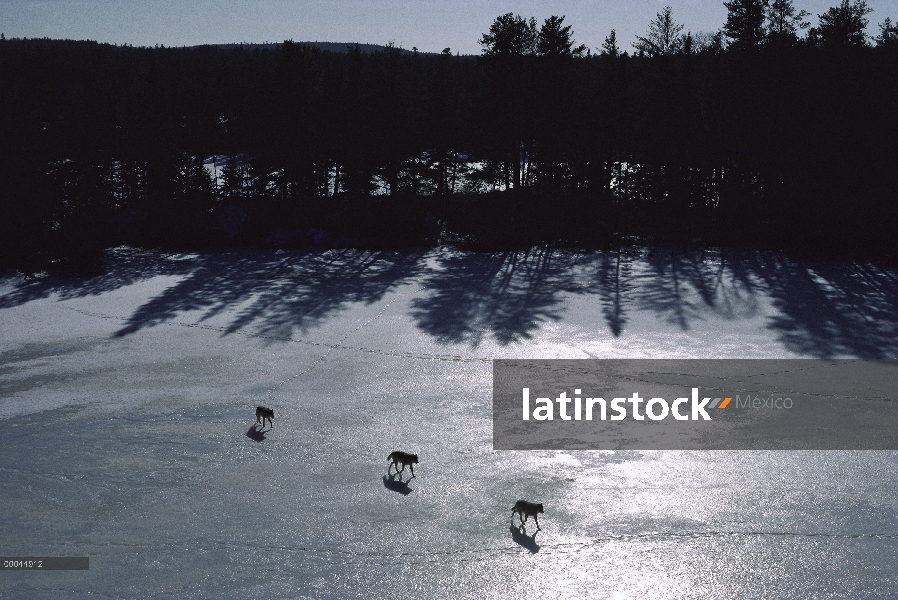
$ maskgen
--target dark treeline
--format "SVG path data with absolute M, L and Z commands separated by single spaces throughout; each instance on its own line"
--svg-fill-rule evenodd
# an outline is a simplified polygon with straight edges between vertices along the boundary
M 637 238 L 650 243 L 685 242 L 894 256 L 898 232 L 898 52 L 883 27 L 884 43 L 828 43 L 824 20 L 805 40 L 754 42 L 740 38 L 739 23 L 715 36 L 682 35 L 666 11 L 657 20 L 634 56 L 619 52 L 612 32 L 601 54 L 575 47 L 568 28 L 555 16 L 537 30 L 534 22 L 505 14 L 484 37 L 484 56 L 425 55 L 388 48 L 381 53 L 329 52 L 288 42 L 275 49 L 138 48 L 70 41 L 0 39 L 0 266 L 38 269 L 54 260 L 82 268 L 111 245 L 127 244 L 180 249 L 229 244 L 400 246 L 451 241 L 480 249 L 547 243 L 600 246 Z

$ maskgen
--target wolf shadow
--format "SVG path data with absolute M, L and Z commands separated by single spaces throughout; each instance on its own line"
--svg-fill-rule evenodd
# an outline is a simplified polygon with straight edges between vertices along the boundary
M 529 551 L 531 554 L 535 554 L 540 550 L 540 546 L 536 543 L 536 537 L 540 530 L 535 531 L 532 536 L 528 536 L 526 532 L 526 528 L 523 524 L 518 527 L 511 525 L 509 528 L 512 536 L 512 540 Z

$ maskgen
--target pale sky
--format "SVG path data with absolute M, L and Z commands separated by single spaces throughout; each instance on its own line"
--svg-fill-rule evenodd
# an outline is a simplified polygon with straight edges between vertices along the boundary
M 119 44 L 181 46 L 208 43 L 306 41 L 352 42 L 383 44 L 391 41 L 402 48 L 438 52 L 446 47 L 463 54 L 480 54 L 479 40 L 496 16 L 509 12 L 537 18 L 539 22 L 552 15 L 565 15 L 565 23 L 572 25 L 575 39 L 596 51 L 612 28 L 616 29 L 620 48 L 630 50 L 636 35 L 645 35 L 650 22 L 665 4 L 672 6 L 674 19 L 691 32 L 718 30 L 727 18 L 723 0 L 553 0 L 545 1 L 523 0 L 83 0 L 0 0 L 0 31 L 8 37 L 38 37 L 86 39 Z M 887 17 L 898 22 L 898 0 L 867 0 L 870 8 L 868 35 L 879 33 L 877 25 Z M 816 24 L 818 15 L 840 0 L 795 0 L 795 7 L 812 12 L 811 23 Z

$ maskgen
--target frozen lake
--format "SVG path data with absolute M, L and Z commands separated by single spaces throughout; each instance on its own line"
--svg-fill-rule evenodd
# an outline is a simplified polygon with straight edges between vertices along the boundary
M 762 253 L 675 253 L 661 250 L 578 254 L 543 250 L 489 254 L 442 251 L 225 251 L 191 255 L 163 255 L 123 248 L 109 253 L 105 274 L 88 279 L 0 278 L 0 550 L 3 556 L 90 556 L 90 571 L 10 571 L 0 574 L 0 598 L 637 598 L 895 598 L 898 593 L 898 456 L 892 452 L 502 452 L 492 450 L 491 360 L 495 358 L 740 358 L 839 357 L 898 358 L 898 270 L 864 263 L 798 261 Z M 510 508 L 519 497 L 543 502 L 542 531 L 510 529 Z M 402 484 L 385 478 L 388 453 L 395 448 L 419 453 L 416 477 Z M 257 403 L 275 407 L 274 427 L 260 434 L 252 426 Z

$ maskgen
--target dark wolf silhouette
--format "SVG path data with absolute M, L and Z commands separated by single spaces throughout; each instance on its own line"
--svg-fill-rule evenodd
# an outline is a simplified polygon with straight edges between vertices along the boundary
M 521 525 L 526 522 L 529 516 L 533 516 L 537 526 L 537 530 L 541 529 L 539 525 L 537 515 L 544 512 L 543 505 L 542 503 L 533 503 L 523 500 L 518 500 L 512 509 L 512 521 L 513 519 L 513 515 L 517 512 L 521 521 Z
M 263 428 L 265 425 L 265 420 L 268 419 L 269 425 L 273 426 L 272 421 L 274 414 L 273 409 L 261 406 L 257 406 L 256 411 L 256 422 L 261 423 Z
M 407 464 L 410 467 L 412 476 L 414 476 L 414 470 L 413 465 L 419 462 L 417 454 L 412 454 L 396 450 L 390 453 L 387 458 L 388 461 L 392 461 L 388 468 L 388 474 L 391 468 L 396 468 L 396 473 L 401 473 Z M 403 465 L 401 469 L 397 468 L 399 464 Z

